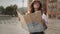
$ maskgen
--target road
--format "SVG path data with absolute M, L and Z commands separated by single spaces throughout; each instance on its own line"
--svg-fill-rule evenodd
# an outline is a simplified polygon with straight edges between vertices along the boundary
M 7 16 L 3 17 L 1 15 L 0 20 L 0 34 L 28 34 L 28 32 L 21 27 L 21 24 L 17 17 L 8 17 L 10 16 L 6 17 Z
M 28 34 L 29 32 L 23 29 L 20 22 L 17 17 L 11 17 L 7 16 L 9 17 L 4 16 L 6 17 L 0 16 L 0 34 Z M 45 32 L 47 33 L 45 34 L 60 34 L 60 20 L 56 19 L 49 19 L 48 22 L 48 28 Z
M 58 19 L 49 19 L 48 24 L 48 29 L 46 30 L 46 34 L 60 34 L 60 20 Z

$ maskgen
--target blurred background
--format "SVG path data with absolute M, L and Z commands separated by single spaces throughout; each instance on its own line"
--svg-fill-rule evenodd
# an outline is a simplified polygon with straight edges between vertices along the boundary
M 24 13 L 28 11 L 29 9 L 30 4 L 35 0 L 0 0 L 0 14 L 2 15 L 6 15 L 17 16 L 17 15 L 16 11 L 20 11 Z M 60 7 L 59 3 L 60 5 L 60 0 L 40 0 L 42 4 L 43 7 L 42 7 L 45 14 L 50 18 L 56 18 L 60 19 Z M 27 11 L 27 9 L 28 9 L 28 10 Z
M 24 14 L 28 11 L 29 11 L 31 3 L 34 1 L 39 1 L 37 0 L 0 0 L 0 34 L 27 34 L 28 33 L 24 30 L 23 30 L 22 26 L 21 25 L 20 18 L 18 16 L 17 12 L 20 13 Z M 44 12 L 48 18 L 48 28 L 45 32 L 47 33 L 45 34 L 60 34 L 60 0 L 38 0 L 41 1 L 42 5 L 42 8 Z M 24 31 L 24 33 L 22 32 Z

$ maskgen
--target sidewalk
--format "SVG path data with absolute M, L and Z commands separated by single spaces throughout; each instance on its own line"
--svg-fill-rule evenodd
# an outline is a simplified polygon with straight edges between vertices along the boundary
M 29 32 L 25 30 L 21 27 L 21 24 L 19 20 L 17 19 L 19 18 L 13 17 L 9 18 L 11 17 L 0 17 L 0 34 L 28 34 Z M 46 30 L 46 34 L 60 34 L 60 20 L 54 19 L 49 19 L 48 24 L 48 29 Z
M 60 20 L 56 19 L 49 19 L 48 28 L 46 31 L 46 34 L 60 34 Z
M 17 19 L 19 18 L 13 17 L 9 18 L 11 17 L 0 17 L 0 34 L 28 34 L 28 31 L 25 31 L 21 26 L 21 24 L 19 20 Z

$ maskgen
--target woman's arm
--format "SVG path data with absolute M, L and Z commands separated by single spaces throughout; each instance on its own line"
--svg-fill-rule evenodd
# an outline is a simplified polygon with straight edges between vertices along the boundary
M 46 30 L 47 28 L 47 26 L 44 19 L 42 19 L 42 23 L 45 28 Z
M 45 27 L 47 29 L 48 18 L 47 17 L 44 13 L 42 16 L 42 23 Z

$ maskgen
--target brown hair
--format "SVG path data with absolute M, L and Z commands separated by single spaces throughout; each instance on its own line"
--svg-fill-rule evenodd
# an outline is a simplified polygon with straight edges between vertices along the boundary
M 39 1 L 33 1 L 30 7 L 30 13 L 34 13 L 35 12 L 34 7 L 33 8 L 34 3 L 39 3 L 39 7 L 38 10 L 41 10 L 42 13 L 42 3 Z

